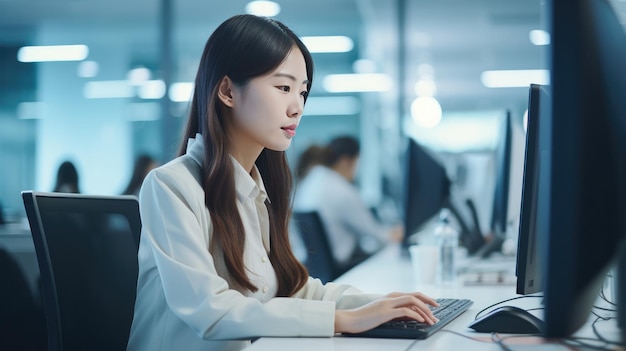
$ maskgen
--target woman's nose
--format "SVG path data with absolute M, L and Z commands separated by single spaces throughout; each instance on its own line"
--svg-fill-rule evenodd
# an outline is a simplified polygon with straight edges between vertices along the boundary
M 287 112 L 289 117 L 296 117 L 300 116 L 303 112 L 304 104 L 303 100 L 300 98 L 296 101 L 295 101 L 291 104 L 290 104 L 288 112 Z

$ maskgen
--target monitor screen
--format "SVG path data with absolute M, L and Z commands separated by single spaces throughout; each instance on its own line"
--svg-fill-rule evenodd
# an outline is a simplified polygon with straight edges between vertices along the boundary
M 520 216 L 516 263 L 517 293 L 524 295 L 540 292 L 542 288 L 540 257 L 538 253 L 536 222 L 537 216 L 537 201 L 539 190 L 539 170 L 542 151 L 539 145 L 539 123 L 549 117 L 549 98 L 545 87 L 535 84 L 531 84 L 529 91 L 526 140 Z
M 404 164 L 404 220 L 405 234 L 404 247 L 409 246 L 412 234 L 414 234 L 430 219 L 437 214 L 447 204 L 450 192 L 450 182 L 445 169 L 430 153 L 430 152 L 411 138 L 408 138 L 408 144 L 405 155 Z
M 542 243 L 545 336 L 550 337 L 568 337 L 586 323 L 609 270 L 613 267 L 624 245 L 626 221 L 625 191 L 626 185 L 626 100 L 623 95 L 626 90 L 626 36 L 624 28 L 610 3 L 605 0 L 551 0 L 548 10 L 549 30 L 551 34 L 550 61 L 551 102 L 550 125 L 547 131 L 549 142 L 549 160 L 540 167 L 540 183 L 547 182 L 546 190 L 539 192 L 538 211 L 547 215 L 536 219 Z M 623 309 L 623 301 L 618 301 L 619 310 Z
M 484 246 L 479 250 L 482 257 L 486 257 L 495 252 L 502 252 L 503 244 L 507 241 L 516 242 L 521 198 L 521 187 L 523 172 L 523 161 L 525 142 L 525 136 L 520 123 L 513 120 L 511 112 L 507 111 L 500 125 L 499 137 L 495 152 L 495 184 L 493 197 L 489 238 Z

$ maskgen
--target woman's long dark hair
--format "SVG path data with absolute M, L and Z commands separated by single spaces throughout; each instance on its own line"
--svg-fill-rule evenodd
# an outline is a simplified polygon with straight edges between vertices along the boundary
M 59 167 L 57 172 L 57 176 L 55 186 L 53 190 L 55 192 L 61 192 L 80 193 L 79 184 L 79 179 L 78 172 L 74 164 L 70 161 L 64 161 Z
M 205 146 L 202 170 L 203 187 L 205 192 L 205 203 L 210 213 L 214 232 L 209 248 L 213 255 L 222 252 L 226 266 L 235 282 L 245 289 L 258 291 L 248 278 L 243 260 L 245 234 L 243 224 L 237 208 L 233 167 L 228 146 L 228 129 L 231 124 L 226 121 L 222 112 L 225 107 L 217 97 L 218 85 L 226 75 L 238 86 L 243 86 L 253 78 L 271 72 L 281 64 L 295 46 L 302 52 L 305 60 L 310 91 L 313 71 L 312 58 L 306 47 L 292 31 L 276 20 L 250 15 L 237 15 L 227 20 L 218 27 L 207 41 L 200 63 L 195 82 L 195 86 L 189 118 L 178 154 L 185 154 L 187 139 L 195 137 L 196 133 L 201 133 Z M 291 210 L 291 197 L 292 180 L 285 153 L 264 149 L 256 161 L 271 203 L 265 202 L 269 213 L 271 250 L 269 256 L 277 275 L 278 285 L 277 296 L 290 296 L 303 287 L 308 278 L 308 272 L 292 253 L 288 232 Z

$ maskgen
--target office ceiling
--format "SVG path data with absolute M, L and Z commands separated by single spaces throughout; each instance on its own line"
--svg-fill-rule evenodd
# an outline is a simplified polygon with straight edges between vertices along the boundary
M 394 88 L 402 92 L 407 99 L 414 97 L 413 87 L 420 73 L 418 67 L 424 63 L 431 65 L 439 99 L 444 110 L 470 110 L 516 108 L 523 107 L 527 100 L 527 88 L 486 88 L 481 84 L 480 75 L 485 70 L 546 68 L 545 47 L 531 45 L 529 41 L 529 30 L 542 28 L 545 15 L 542 8 L 543 0 L 339 0 L 277 0 L 283 9 L 277 18 L 291 27 L 300 35 L 348 35 L 356 42 L 355 50 L 347 54 L 320 54 L 315 57 L 319 69 L 317 79 L 328 73 L 350 73 L 353 60 L 364 57 L 377 59 L 377 68 L 391 74 L 397 84 Z M 153 40 L 142 40 L 141 35 L 149 35 L 154 39 L 159 16 L 160 0 L 110 0 L 106 1 L 86 0 L 0 0 L 0 45 L 30 44 L 41 23 L 76 25 L 109 25 L 153 28 L 148 34 L 138 31 L 135 48 L 137 57 L 157 54 Z M 234 14 L 243 12 L 247 1 L 241 0 L 221 1 L 173 0 L 171 13 L 173 19 L 175 48 L 179 65 L 188 65 L 198 59 L 204 42 L 214 27 L 224 19 Z M 405 52 L 398 47 L 399 28 L 405 28 Z M 614 5 L 622 15 L 626 14 L 626 0 L 613 0 Z M 403 58 L 406 64 L 402 70 L 397 68 Z M 405 22 L 398 21 L 399 13 L 403 13 Z M 404 10 L 398 11 L 397 4 L 404 4 Z

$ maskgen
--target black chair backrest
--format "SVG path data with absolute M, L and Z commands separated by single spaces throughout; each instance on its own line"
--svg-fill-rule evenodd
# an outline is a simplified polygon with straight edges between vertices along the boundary
M 34 297 L 31 288 L 22 268 L 14 256 L 15 252 L 10 252 L 1 247 L 0 249 L 0 350 L 46 350 L 46 337 L 45 315 L 42 307 Z
M 41 276 L 43 299 L 47 322 L 49 351 L 100 350 L 125 350 L 133 317 L 138 270 L 137 255 L 141 226 L 138 202 L 135 196 L 94 196 L 77 194 L 47 193 L 24 191 L 22 195 L 32 234 Z
M 342 273 L 337 264 L 333 256 L 327 234 L 318 212 L 314 211 L 308 212 L 292 212 L 292 220 L 298 231 L 306 248 L 307 256 L 304 263 L 308 270 L 310 276 L 318 278 L 325 283 L 333 280 Z

